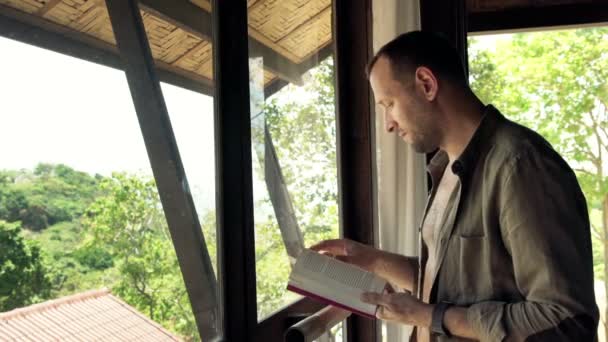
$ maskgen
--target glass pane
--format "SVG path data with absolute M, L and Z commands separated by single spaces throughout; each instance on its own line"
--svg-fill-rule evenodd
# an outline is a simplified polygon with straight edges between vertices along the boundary
M 211 7 L 207 1 L 193 1 L 160 8 L 150 8 L 144 3 L 140 4 L 140 9 L 149 44 L 157 69 L 162 70 L 161 79 L 161 86 L 182 162 L 186 173 L 189 188 L 207 247 L 206 253 L 213 268 L 213 274 L 208 274 L 205 284 L 199 285 L 209 288 L 219 288 L 217 281 L 217 253 L 215 195 L 215 141 L 214 134 L 213 71 L 211 19 Z M 218 315 L 219 298 L 216 293 L 207 305 L 208 310 L 204 314 L 208 332 L 204 332 L 203 340 L 212 338 L 219 328 Z M 194 321 L 188 321 L 189 327 L 185 336 L 189 339 L 199 339 Z M 192 22 L 177 22 L 173 18 L 185 10 L 194 15 L 179 18 L 197 18 Z M 199 31 L 208 28 L 208 32 Z
M 334 71 L 331 47 L 332 32 L 330 0 L 301 2 L 297 0 L 280 1 L 248 1 L 250 88 L 251 100 L 255 236 L 258 318 L 261 320 L 300 297 L 285 290 L 290 270 L 290 264 L 303 248 L 323 239 L 339 237 L 336 153 L 336 130 L 334 96 Z
M 469 39 L 470 80 L 472 88 L 485 103 L 492 103 L 508 117 L 535 130 L 545 137 L 564 158 L 575 171 L 587 201 L 591 225 L 595 278 L 595 292 L 601 318 L 598 330 L 599 341 L 606 341 L 608 327 L 606 323 L 606 295 L 608 287 L 606 243 L 608 235 L 608 160 L 604 156 L 608 155 L 608 93 L 605 81 L 608 77 L 608 26 L 591 28 L 476 36 Z
M 0 312 L 92 290 L 107 288 L 111 294 L 161 326 L 167 333 L 187 341 L 200 340 L 199 334 L 162 207 L 124 72 L 0 37 L 0 49 L 4 55 L 0 67 L 2 100 L 0 104 L 0 143 L 5 146 L 0 164 L 0 245 L 11 240 L 11 247 L 24 263 L 20 264 L 3 253 L 0 264 Z M 146 29 L 151 22 L 155 28 L 150 38 L 156 65 L 164 71 L 160 78 L 173 84 L 162 84 L 172 124 L 212 264 L 216 267 L 213 98 L 202 89 L 210 89 L 209 78 L 182 65 L 197 63 L 199 69 L 210 70 L 210 49 L 201 52 L 209 43 L 168 23 L 160 13 L 142 8 Z M 69 35 L 95 48 L 112 47 L 115 41 L 104 1 L 12 1 L 0 0 L 0 4 L 11 7 L 48 31 L 70 29 Z M 100 324 L 87 331 L 117 335 L 110 324 Z M 64 50 L 70 43 L 59 38 L 45 46 Z M 82 58 L 106 62 L 107 52 L 92 56 L 89 49 Z M 209 322 L 215 322 L 215 307 L 210 313 Z M 80 56 L 81 50 L 70 47 L 71 53 Z M 162 45 L 166 48 L 159 54 L 156 45 Z M 201 8 L 201 18 L 210 14 Z M 213 273 L 209 282 L 216 282 Z M 149 321 L 148 327 L 158 327 Z

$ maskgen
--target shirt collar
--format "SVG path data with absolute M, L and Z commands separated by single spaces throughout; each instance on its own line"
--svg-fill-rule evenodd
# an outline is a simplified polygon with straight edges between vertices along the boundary
M 457 160 L 455 160 L 451 167 L 453 173 L 457 175 L 462 179 L 466 175 L 474 168 L 479 158 L 483 148 L 488 146 L 489 138 L 494 135 L 498 123 L 504 119 L 498 110 L 493 105 L 487 105 L 484 110 L 484 115 L 479 125 L 471 139 L 462 153 Z M 442 175 L 449 162 L 448 154 L 442 150 L 438 150 L 427 167 L 427 171 L 431 174 L 434 182 Z

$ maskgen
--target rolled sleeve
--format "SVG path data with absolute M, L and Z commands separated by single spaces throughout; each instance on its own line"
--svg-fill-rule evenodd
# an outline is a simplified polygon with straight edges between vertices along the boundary
M 536 153 L 524 153 L 512 159 L 507 168 L 499 197 L 501 234 L 506 248 L 511 255 L 516 284 L 525 301 L 517 302 L 483 302 L 472 305 L 467 312 L 468 321 L 482 341 L 522 341 L 537 340 L 548 341 L 593 340 L 597 330 L 598 312 L 594 294 L 591 242 L 587 208 L 584 197 L 572 171 L 559 157 L 552 158 Z
M 503 309 L 506 303 L 494 301 L 489 301 L 472 305 L 467 310 L 467 319 L 473 329 L 479 337 L 480 341 L 503 341 L 506 335 L 505 329 L 503 325 Z

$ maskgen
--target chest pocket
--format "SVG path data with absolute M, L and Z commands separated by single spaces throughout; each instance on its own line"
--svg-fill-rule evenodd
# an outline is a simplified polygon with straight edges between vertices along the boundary
M 488 244 L 487 237 L 483 236 L 462 236 L 455 233 L 450 239 L 446 253 L 443 266 L 438 279 L 440 298 L 444 300 L 449 300 L 461 305 L 468 305 L 477 302 L 481 298 L 486 298 L 491 295 L 492 288 L 491 281 L 491 274 L 489 269 Z

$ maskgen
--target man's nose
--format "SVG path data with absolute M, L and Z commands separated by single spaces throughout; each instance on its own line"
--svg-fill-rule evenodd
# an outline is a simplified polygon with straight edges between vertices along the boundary
M 393 132 L 396 126 L 396 122 L 393 120 L 392 119 L 388 113 L 385 113 L 384 118 L 385 130 L 390 133 L 391 132 Z

